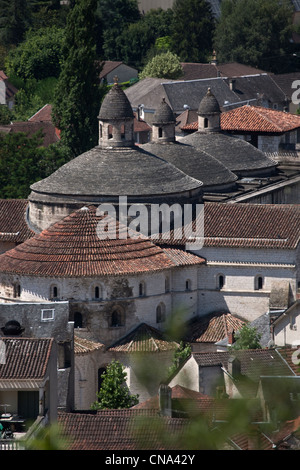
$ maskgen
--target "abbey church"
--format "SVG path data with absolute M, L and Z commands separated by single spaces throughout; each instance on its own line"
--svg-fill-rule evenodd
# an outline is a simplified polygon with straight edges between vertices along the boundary
M 300 214 L 298 205 L 285 204 L 267 205 L 256 203 L 216 202 L 220 193 L 234 193 L 241 178 L 276 178 L 278 163 L 247 142 L 220 130 L 221 111 L 211 89 L 199 104 L 197 131 L 178 140 L 175 136 L 176 119 L 164 99 L 153 117 L 151 143 L 135 145 L 133 126 L 134 116 L 129 100 L 116 83 L 104 99 L 99 114 L 99 141 L 97 146 L 70 161 L 48 177 L 32 185 L 28 201 L 23 201 L 13 225 L 7 226 L 1 221 L 0 290 L 0 329 L 10 320 L 17 320 L 24 336 L 32 336 L 33 326 L 25 306 L 40 308 L 51 303 L 54 314 L 49 320 L 55 325 L 55 305 L 64 305 L 68 312 L 67 324 L 74 326 L 74 338 L 64 353 L 74 354 L 74 394 L 73 405 L 75 409 L 88 409 L 95 399 L 99 386 L 99 375 L 114 358 L 120 360 L 126 367 L 129 389 L 143 400 L 153 396 L 171 361 L 179 339 L 167 336 L 166 331 L 172 316 L 179 315 L 180 325 L 188 325 L 208 315 L 224 313 L 236 318 L 237 326 L 265 315 L 270 317 L 291 307 L 299 297 L 300 286 L 299 265 Z M 156 235 L 137 231 L 129 234 L 126 226 L 135 218 L 128 208 L 149 208 L 154 205 L 202 207 L 203 231 L 200 244 L 192 243 L 186 233 L 176 234 L 174 219 L 169 233 L 164 233 L 162 222 Z M 144 384 L 140 382 L 136 356 L 140 353 L 147 354 L 166 367 L 157 369 L 156 383 Z M 60 405 L 63 409 L 67 388 L 66 381 L 61 379 Z M 105 218 L 107 225 L 105 237 L 99 237 L 98 228 Z M 120 206 L 120 200 L 126 200 L 126 217 L 119 217 L 124 208 Z M 25 305 L 21 313 L 14 315 L 13 305 Z M 115 211 L 117 222 L 109 219 L 109 208 Z M 107 219 L 99 207 L 108 210 Z M 23 232 L 23 239 L 17 239 L 16 234 Z M 193 335 L 187 329 L 186 337 Z

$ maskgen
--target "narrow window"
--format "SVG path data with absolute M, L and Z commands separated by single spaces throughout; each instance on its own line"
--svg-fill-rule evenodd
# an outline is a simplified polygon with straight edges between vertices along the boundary
M 99 299 L 100 295 L 99 288 L 99 286 L 96 286 L 95 289 L 95 299 Z
M 259 290 L 263 289 L 263 277 L 261 276 L 257 276 L 255 279 L 255 290 Z
M 82 314 L 79 312 L 75 312 L 74 317 L 74 328 L 82 328 L 83 323 L 82 320 Z
M 169 279 L 167 276 L 165 279 L 165 291 L 166 293 L 170 291 L 170 286 Z
M 208 118 L 204 118 L 204 128 L 208 128 Z
M 143 282 L 142 282 L 140 283 L 139 284 L 139 295 L 140 297 L 145 295 L 145 286 Z
M 188 280 L 186 280 L 185 286 L 186 290 L 191 290 L 191 282 L 188 278 Z
M 162 303 L 158 305 L 156 309 L 156 323 L 161 323 L 165 321 L 165 305 Z
M 217 287 L 220 291 L 224 286 L 225 282 L 225 276 L 223 274 L 219 274 L 217 278 Z
M 53 289 L 53 298 L 57 298 L 58 296 L 58 290 L 56 286 L 54 286 Z
M 161 139 L 163 135 L 163 131 L 161 127 L 159 127 L 158 132 L 159 139 L 160 137 Z

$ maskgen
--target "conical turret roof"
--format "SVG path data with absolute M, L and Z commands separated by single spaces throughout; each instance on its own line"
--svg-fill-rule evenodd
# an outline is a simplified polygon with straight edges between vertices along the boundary
M 100 109 L 98 118 L 102 120 L 121 120 L 134 119 L 133 111 L 130 103 L 126 95 L 116 82 L 105 97 L 103 101 Z

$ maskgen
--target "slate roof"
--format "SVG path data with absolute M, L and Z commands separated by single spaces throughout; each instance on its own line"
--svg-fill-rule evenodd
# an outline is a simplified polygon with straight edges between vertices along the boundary
M 174 81 L 159 79 L 146 78 L 128 88 L 125 92 L 130 102 L 132 107 L 136 108 L 139 104 L 144 104 L 145 109 L 156 110 L 160 104 L 163 97 L 176 115 L 185 111 L 185 104 L 192 110 L 197 110 L 202 99 L 206 94 L 209 87 L 216 98 L 221 109 L 222 109 L 226 102 L 230 104 L 238 103 L 240 99 L 235 93 L 231 91 L 228 85 L 223 78 L 212 78 L 200 80 L 182 81 Z
M 149 325 L 142 323 L 124 337 L 120 339 L 108 348 L 108 351 L 123 353 L 149 352 L 156 353 L 154 352 L 170 351 L 174 350 L 178 347 L 177 343 L 166 338 L 164 334 L 155 328 Z
M 126 227 L 114 222 L 110 219 L 106 219 L 108 223 L 108 231 L 105 239 L 100 239 L 97 233 L 102 218 L 95 213 L 97 209 L 93 206 L 81 208 L 62 220 L 54 224 L 39 234 L 1 255 L 0 260 L 1 272 L 6 272 L 37 276 L 74 277 L 88 276 L 86 277 L 126 274 L 142 272 L 153 272 L 170 268 L 175 268 L 180 265 L 203 263 L 203 259 L 196 256 L 190 255 L 179 262 L 178 257 L 175 261 L 159 247 L 147 238 L 138 233 L 136 237 L 128 236 Z
M 253 132 L 262 134 L 266 133 L 279 134 L 286 132 L 295 130 L 300 127 L 300 115 L 296 115 L 289 113 L 262 107 L 259 107 L 246 105 L 223 113 L 221 115 L 221 129 L 224 131 L 232 131 Z
M 1 337 L 0 340 L 4 342 L 5 346 L 5 353 L 6 363 L 4 364 L 0 363 L 0 380 L 2 381 L 16 379 L 14 380 L 27 379 L 43 379 L 45 375 L 53 343 L 53 339 L 49 338 L 37 338 Z
M 126 95 L 120 87 L 116 83 L 105 96 L 101 105 L 98 118 L 101 120 L 122 120 L 133 119 L 134 117 L 131 105 Z
M 74 200 L 85 197 L 96 198 L 98 203 L 101 196 L 138 196 L 147 197 L 158 196 L 167 197 L 171 195 L 183 193 L 193 190 L 200 191 L 202 186 L 201 182 L 185 174 L 175 167 L 161 158 L 147 152 L 135 144 L 133 147 L 124 147 L 112 149 L 104 149 L 96 147 L 80 155 L 62 166 L 48 177 L 36 183 L 31 186 L 32 192 L 28 199 L 42 200 L 52 195 L 56 197 L 70 196 Z
M 215 343 L 229 336 L 228 335 L 232 330 L 236 332 L 247 322 L 229 313 L 219 312 L 194 319 L 186 325 L 187 331 L 185 335 L 185 341 L 192 343 Z
M 283 92 L 290 100 L 292 99 L 292 95 L 299 87 L 298 85 L 297 88 L 293 88 L 293 84 L 296 80 L 300 80 L 300 73 L 298 72 L 292 72 L 294 73 L 276 74 L 272 75 L 272 78 L 274 81 Z
M 196 362 L 200 367 L 213 366 L 221 366 L 228 370 L 228 360 L 234 356 L 240 361 L 241 369 L 241 374 L 246 377 L 254 383 L 258 383 L 261 376 L 295 376 L 291 369 L 278 353 L 275 349 L 254 349 L 252 350 L 243 350 L 219 352 L 199 353 L 191 353 Z
M 262 152 L 249 143 L 237 137 L 226 134 L 222 132 L 207 133 L 199 131 L 186 136 L 181 139 L 181 143 L 187 144 L 212 156 L 221 162 L 226 168 L 240 176 L 243 175 L 259 174 L 259 172 L 273 172 L 278 164 Z
M 58 424 L 62 427 L 61 435 L 62 439 L 67 439 L 66 446 L 66 450 L 113 450 L 117 451 L 146 449 L 147 450 L 179 450 L 185 447 L 181 443 L 182 437 L 187 428 L 188 424 L 187 420 L 180 418 L 159 418 L 155 410 L 122 409 L 120 410 L 105 410 L 94 413 L 86 413 L 82 412 L 76 413 L 58 413 Z
M 209 151 L 205 151 L 200 148 L 196 149 L 191 145 L 180 140 L 181 141 L 170 142 L 162 144 L 154 142 L 149 142 L 143 145 L 142 148 L 151 153 L 167 161 L 189 176 L 201 181 L 203 190 L 207 188 L 230 185 L 234 184 L 238 177 L 231 171 Z
M 28 205 L 28 201 L 23 199 L 0 199 L 0 240 L 4 242 L 8 242 L 21 243 L 30 238 L 34 235 L 34 232 L 29 229 L 26 220 L 26 210 Z
M 263 98 L 265 100 L 272 104 L 281 104 L 283 105 L 286 101 L 286 95 L 273 79 L 272 75 L 265 73 L 238 77 L 235 78 L 234 88 L 234 92 L 238 99 L 242 101 L 253 100 L 259 100 Z M 229 86 L 229 78 L 224 79 Z

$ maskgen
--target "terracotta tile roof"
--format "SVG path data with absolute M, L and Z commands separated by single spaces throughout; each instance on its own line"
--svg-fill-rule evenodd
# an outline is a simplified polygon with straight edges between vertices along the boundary
M 298 350 L 295 348 L 278 348 L 278 351 L 279 353 L 286 361 L 295 374 L 296 375 L 300 375 L 300 363 L 299 354 L 298 356 L 298 360 L 299 360 L 298 364 L 293 361 L 292 356 Z
M 5 345 L 5 352 L 6 364 L 0 364 L 0 380 L 15 379 L 43 379 L 45 375 L 53 342 L 53 339 L 49 338 L 36 338 L 2 337 L 0 339 Z
M 180 249 L 170 248 L 163 248 L 163 250 L 168 256 L 176 266 L 180 266 L 189 265 L 189 266 L 194 265 L 204 264 L 205 263 L 205 259 Z
M 187 325 L 187 332 L 185 335 L 185 341 L 193 343 L 207 342 L 214 343 L 226 338 L 231 331 L 237 331 L 246 323 L 244 320 L 240 319 L 229 313 L 223 313 L 221 312 L 216 314 L 211 314 L 207 316 L 194 319 Z
M 0 199 L 0 240 L 6 242 L 10 242 L 21 243 L 30 238 L 34 236 L 34 232 L 29 229 L 25 219 L 26 215 L 26 211 L 28 204 L 28 200 L 18 199 Z
M 241 107 L 230 110 L 221 114 L 221 130 L 228 131 L 258 132 L 261 133 L 282 133 L 294 130 L 300 127 L 300 115 L 297 115 L 285 112 L 267 108 L 246 105 Z
M 264 73 L 264 71 L 257 69 L 253 67 L 242 64 L 235 62 L 223 64 L 197 63 L 181 63 L 183 70 L 183 77 L 180 77 L 184 80 L 189 80 L 204 79 L 218 77 L 232 77 L 255 74 Z
M 161 418 L 157 416 L 157 412 L 150 410 L 123 409 L 119 410 L 98 411 L 97 413 L 86 413 L 82 412 L 76 413 L 58 413 L 58 423 L 62 430 L 61 432 L 62 438 L 67 440 L 66 446 L 67 450 L 118 450 L 116 451 L 145 449 L 150 450 L 179 450 L 183 447 L 180 446 L 181 438 L 188 424 L 185 419 L 173 418 Z
M 101 343 L 96 342 L 76 336 L 76 333 L 74 336 L 74 353 L 77 355 L 83 355 L 97 350 L 101 350 L 105 349 L 105 345 Z
M 155 328 L 143 323 L 138 325 L 135 329 L 123 338 L 119 340 L 107 349 L 110 351 L 126 353 L 141 352 L 158 352 L 174 350 L 178 347 L 178 343 L 177 343 L 166 338 L 164 334 Z
M 285 249 L 296 249 L 299 243 L 300 237 L 300 205 L 278 204 L 250 204 L 245 203 L 233 204 L 206 202 L 204 205 L 204 247 L 243 247 Z M 167 245 L 174 245 L 182 246 L 189 242 L 193 243 L 193 238 L 182 237 L 182 230 L 174 231 L 167 240 L 165 237 L 156 237 L 156 244 Z
M 100 239 L 97 233 L 98 225 L 103 219 L 96 215 L 96 207 L 91 206 L 81 208 L 51 227 L 0 256 L 1 271 L 38 276 L 74 277 L 89 276 L 100 276 L 124 274 L 143 272 L 153 272 L 178 266 L 178 259 L 176 263 L 160 248 L 147 238 L 138 233 L 136 238 L 128 236 L 126 227 L 112 221 L 113 227 L 108 223 L 110 232 L 106 234 L 107 239 Z M 195 263 L 196 257 L 191 260 L 184 260 L 182 264 Z M 116 226 L 117 235 L 113 232 Z M 198 263 L 203 263 L 201 258 Z
M 42 145 L 46 147 L 51 144 L 58 142 L 59 140 L 56 129 L 52 122 L 46 121 L 26 121 L 22 122 L 14 122 L 10 124 L 6 125 L 1 125 L 0 132 L 13 133 L 24 133 L 27 137 L 31 137 L 38 132 L 41 131 L 42 135 Z
M 28 121 L 33 122 L 40 122 L 44 121 L 48 122 L 52 122 L 52 105 L 48 104 L 47 104 L 44 106 L 39 110 L 32 116 L 28 119 Z

